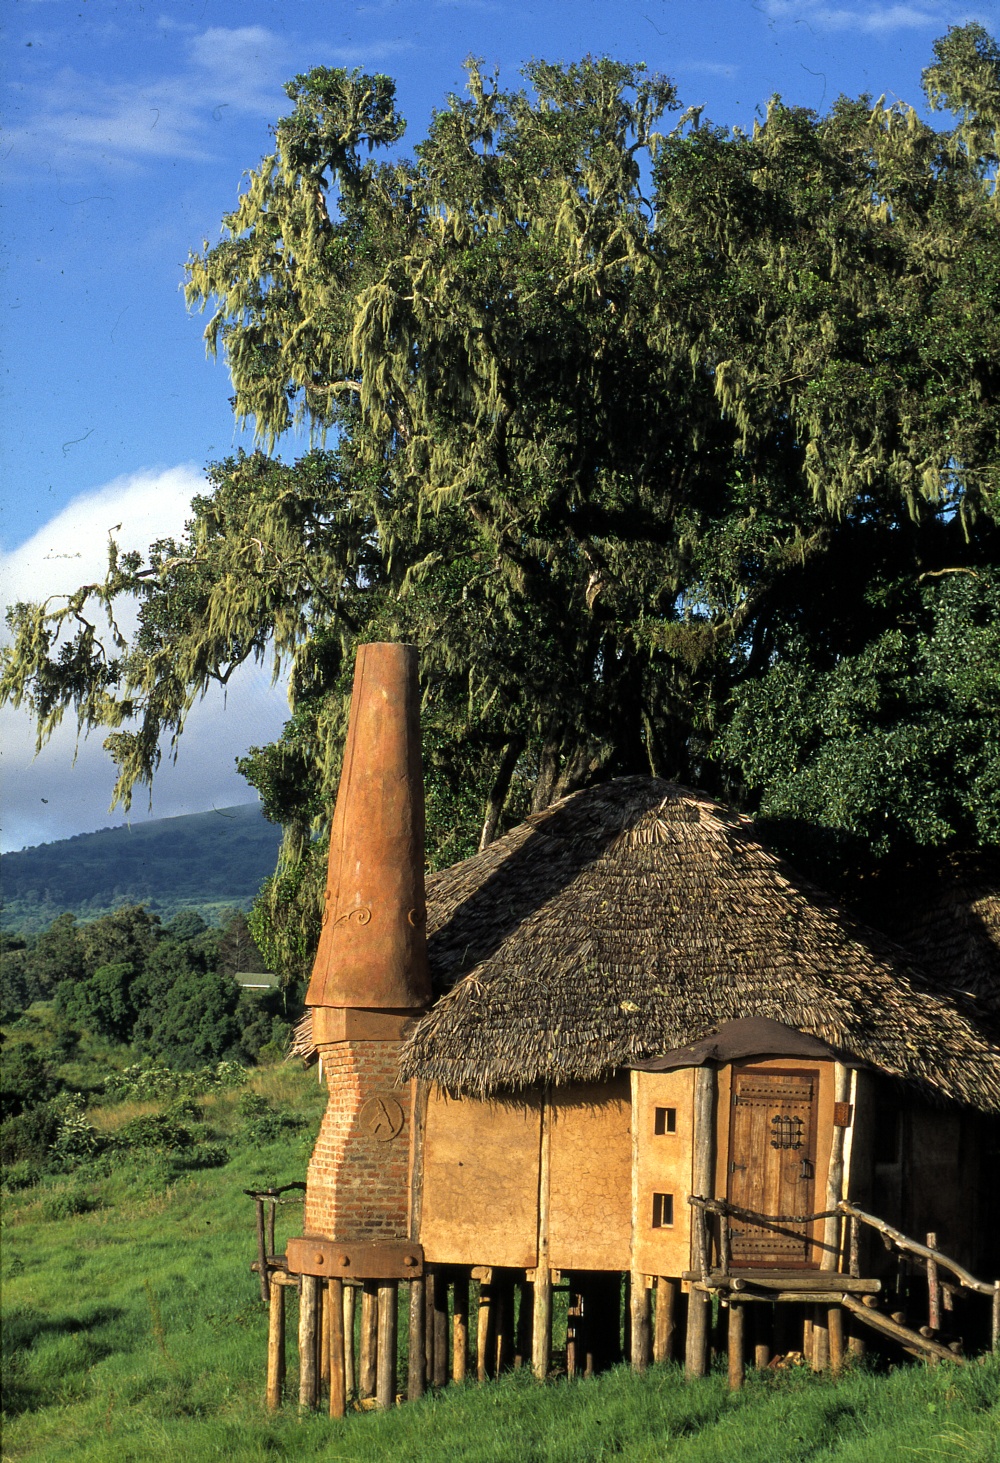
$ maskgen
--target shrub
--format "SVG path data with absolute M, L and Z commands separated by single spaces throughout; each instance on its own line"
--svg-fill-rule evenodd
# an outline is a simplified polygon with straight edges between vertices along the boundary
M 72 1161 L 89 1157 L 97 1153 L 103 1145 L 101 1138 L 85 1117 L 83 1099 L 77 1094 L 57 1100 L 54 1105 L 59 1113 L 59 1124 L 50 1149 L 57 1159 Z
M 51 1151 L 60 1127 L 61 1115 L 54 1103 L 48 1103 L 4 1120 L 0 1126 L 0 1161 L 5 1167 L 23 1161 L 47 1165 L 51 1157 Z
M 42 1217 L 47 1220 L 55 1221 L 90 1212 L 102 1207 L 100 1200 L 82 1188 L 73 1188 L 53 1195 L 45 1200 L 42 1205 Z
M 26 1043 L 14 1048 L 9 1055 L 4 1056 L 0 1086 L 0 1101 L 5 1118 L 13 1118 L 50 1100 L 58 1090 L 59 1084 L 48 1064 L 40 1057 L 32 1045 Z
M 161 1151 L 191 1148 L 194 1142 L 194 1134 L 182 1123 L 164 1113 L 140 1116 L 127 1123 L 118 1131 L 113 1140 L 115 1150 L 124 1151 L 130 1149 Z

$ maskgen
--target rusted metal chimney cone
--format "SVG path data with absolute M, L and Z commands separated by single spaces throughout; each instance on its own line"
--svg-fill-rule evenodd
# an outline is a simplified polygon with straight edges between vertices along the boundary
M 424 855 L 424 801 L 420 746 L 417 649 L 410 645 L 375 643 L 358 647 L 345 753 L 332 827 L 322 932 L 306 1001 L 309 1007 L 412 1011 L 426 1007 L 431 997 L 425 933 Z

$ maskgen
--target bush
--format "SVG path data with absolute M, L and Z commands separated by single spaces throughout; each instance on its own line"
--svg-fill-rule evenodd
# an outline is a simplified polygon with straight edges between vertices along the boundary
M 33 1187 L 37 1184 L 42 1176 L 42 1171 L 38 1164 L 28 1159 L 21 1159 L 6 1167 L 3 1176 L 3 1186 L 9 1192 L 15 1192 Z
M 4 1120 L 0 1126 L 0 1161 L 5 1167 L 24 1161 L 45 1165 L 50 1162 L 52 1147 L 59 1131 L 62 1115 L 54 1103 L 48 1103 Z
M 0 1087 L 0 1102 L 5 1118 L 14 1118 L 49 1101 L 58 1090 L 59 1084 L 51 1069 L 30 1044 L 24 1044 L 14 1048 L 3 1060 Z
M 59 1114 L 59 1125 L 51 1146 L 53 1156 L 58 1159 L 72 1161 L 90 1157 L 97 1153 L 103 1145 L 101 1138 L 85 1116 L 83 1100 L 78 1094 L 56 1100 L 54 1106 Z
M 121 1151 L 131 1149 L 162 1151 L 191 1148 L 194 1143 L 194 1136 L 189 1128 L 175 1118 L 164 1113 L 139 1116 L 127 1123 L 118 1131 L 113 1140 L 114 1149 Z
M 81 1188 L 73 1188 L 53 1195 L 45 1200 L 42 1205 L 42 1217 L 47 1220 L 54 1221 L 62 1220 L 77 1215 L 94 1211 L 102 1206 L 100 1200 Z

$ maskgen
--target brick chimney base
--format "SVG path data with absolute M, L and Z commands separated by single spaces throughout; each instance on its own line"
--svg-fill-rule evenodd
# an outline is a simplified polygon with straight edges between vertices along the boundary
M 331 1239 L 357 1241 L 400 1240 L 408 1237 L 408 1186 L 410 1115 L 410 1086 L 397 1087 L 399 1040 L 346 1040 L 319 1045 L 330 1098 L 308 1169 L 304 1222 L 305 1233 Z

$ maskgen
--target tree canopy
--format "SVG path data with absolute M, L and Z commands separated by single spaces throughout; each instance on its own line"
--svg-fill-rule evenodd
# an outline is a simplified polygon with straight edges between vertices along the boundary
M 251 656 L 289 667 L 292 715 L 280 742 L 249 754 L 242 768 L 291 834 L 273 904 L 310 905 L 307 831 L 329 805 L 339 768 L 353 645 L 371 638 L 412 638 L 421 649 L 431 860 L 442 864 L 489 840 L 502 823 L 590 779 L 643 770 L 698 784 L 790 820 L 859 834 L 880 858 L 916 844 L 997 838 L 996 750 L 975 761 L 975 741 L 996 749 L 997 661 L 964 679 L 948 667 L 955 645 L 993 645 L 983 620 L 996 600 L 1000 495 L 1000 200 L 997 193 L 1000 49 L 975 23 L 940 39 L 922 81 L 929 103 L 953 118 L 935 128 L 905 104 L 841 97 L 825 116 L 772 99 L 749 134 L 682 110 L 670 80 L 606 59 L 525 68 L 526 90 L 507 90 L 470 61 L 467 97 L 449 97 L 409 157 L 390 78 L 319 67 L 291 82 L 273 153 L 251 174 L 219 241 L 188 260 L 188 302 L 211 310 L 205 337 L 227 359 L 237 416 L 253 423 L 262 450 L 214 465 L 183 538 L 153 545 L 148 561 L 112 550 L 108 578 L 55 605 L 17 607 L 1 693 L 31 706 L 43 738 L 71 707 L 82 728 L 105 727 L 122 800 L 153 775 L 166 737 L 177 739 L 193 700 Z M 270 455 L 294 422 L 307 424 L 315 445 L 294 465 Z M 140 630 L 129 644 L 114 628 L 115 604 L 134 594 L 141 602 Z M 307 956 L 308 920 L 295 937 L 264 953 L 290 967 Z M 905 753 L 873 783 L 892 730 Z M 945 727 L 933 748 L 916 734 L 932 713 Z M 896 811 L 880 821 L 858 810 L 885 796 Z

